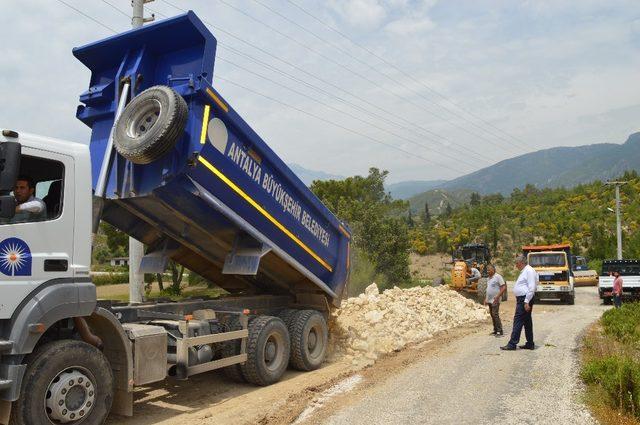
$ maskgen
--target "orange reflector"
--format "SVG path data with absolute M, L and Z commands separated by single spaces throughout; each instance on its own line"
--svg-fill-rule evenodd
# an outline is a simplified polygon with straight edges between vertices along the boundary
M 185 321 L 188 321 L 193 320 L 193 315 L 185 315 L 184 318 Z

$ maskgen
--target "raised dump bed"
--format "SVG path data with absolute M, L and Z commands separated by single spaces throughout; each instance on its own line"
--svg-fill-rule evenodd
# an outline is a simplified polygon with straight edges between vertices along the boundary
M 147 245 L 150 250 L 141 263 L 144 272 L 161 270 L 169 257 L 234 294 L 280 294 L 294 296 L 299 303 L 316 304 L 323 298 L 338 306 L 349 274 L 350 230 L 335 217 L 252 129 L 213 86 L 216 39 L 193 13 L 189 13 L 130 31 L 76 49 L 72 52 L 92 73 L 89 89 L 81 95 L 77 117 L 92 128 L 90 145 L 94 188 L 98 188 L 103 161 L 108 161 L 107 148 L 122 89 L 129 102 L 114 128 L 113 143 L 116 149 L 106 186 L 103 219 Z

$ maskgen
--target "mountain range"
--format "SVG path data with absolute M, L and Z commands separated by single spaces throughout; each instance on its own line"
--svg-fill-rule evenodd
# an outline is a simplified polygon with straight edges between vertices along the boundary
M 445 190 L 466 189 L 483 194 L 495 193 L 510 194 L 514 188 L 522 188 L 527 184 L 532 184 L 539 188 L 572 187 L 597 180 L 606 180 L 617 177 L 627 170 L 640 169 L 640 133 L 634 133 L 622 144 L 604 143 L 573 147 L 558 147 L 538 151 L 501 161 L 493 165 L 447 182 L 437 187 Z
M 501 161 L 493 165 L 449 181 L 437 180 L 426 180 L 406 181 L 388 184 L 386 188 L 394 198 L 409 200 L 413 212 L 421 211 L 426 200 L 435 214 L 440 213 L 448 201 L 452 207 L 468 202 L 471 192 L 483 194 L 500 193 L 508 196 L 513 190 L 531 184 L 539 188 L 573 187 L 579 184 L 600 180 L 604 181 L 618 176 L 629 170 L 640 170 L 640 132 L 631 134 L 623 144 L 604 143 L 572 147 L 558 147 L 536 151 Z M 340 179 L 345 178 L 320 171 L 309 170 L 297 164 L 289 164 L 293 171 L 308 185 L 314 180 Z

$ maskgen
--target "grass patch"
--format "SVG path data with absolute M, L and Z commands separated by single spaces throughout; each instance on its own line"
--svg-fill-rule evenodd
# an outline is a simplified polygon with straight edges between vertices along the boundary
M 587 387 L 585 401 L 598 421 L 603 424 L 631 424 L 640 425 L 640 352 L 637 347 L 640 340 L 640 303 L 627 303 L 620 309 L 611 309 L 604 313 L 602 318 L 587 331 L 583 340 L 581 376 Z

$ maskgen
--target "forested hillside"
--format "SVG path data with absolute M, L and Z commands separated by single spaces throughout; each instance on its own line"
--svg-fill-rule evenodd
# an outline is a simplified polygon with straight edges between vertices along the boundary
M 540 189 L 528 184 L 523 190 L 515 189 L 508 198 L 500 194 L 481 196 L 475 192 L 472 196 L 470 203 L 440 215 L 432 215 L 426 223 L 423 217 L 410 217 L 412 248 L 420 253 L 448 252 L 456 245 L 469 242 L 488 242 L 503 262 L 508 262 L 523 244 L 571 242 L 577 253 L 583 254 L 595 260 L 613 257 L 616 249 L 615 232 L 615 215 L 606 208 L 615 208 L 615 197 L 614 188 L 596 181 L 588 184 L 579 185 L 571 189 Z M 629 181 L 621 190 L 623 233 L 623 249 L 625 257 L 640 257 L 640 197 L 640 179 L 635 171 L 625 173 L 620 179 Z

